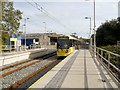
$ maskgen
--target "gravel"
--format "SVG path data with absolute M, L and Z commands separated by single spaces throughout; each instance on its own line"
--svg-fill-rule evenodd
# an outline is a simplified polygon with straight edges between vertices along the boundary
M 2 86 L 1 84 L 0 89 L 1 87 L 4 88 L 8 88 L 9 87 L 16 82 L 27 76 L 35 71 L 36 71 L 42 67 L 48 64 L 53 61 L 53 59 L 52 61 L 49 57 L 49 59 L 42 60 L 42 61 L 35 64 L 26 68 L 11 74 L 2 78 L 0 78 L 0 81 L 2 82 Z

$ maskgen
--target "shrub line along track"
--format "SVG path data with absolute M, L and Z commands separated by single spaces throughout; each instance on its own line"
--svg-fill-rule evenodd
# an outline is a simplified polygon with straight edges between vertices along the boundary
M 44 65 L 45 64 L 42 65 L 42 60 L 38 60 L 31 63 L 23 66 L 16 69 L 3 74 L 0 76 L 1 79 L 5 77 L 15 73 L 16 71 L 16 73 L 23 69 L 28 67 L 31 66 L 32 68 L 32 65 L 37 64 L 38 64 L 40 61 L 42 66 L 37 70 L 34 71 L 26 76 L 22 78 L 19 79 L 21 80 L 17 80 L 19 81 L 12 83 L 8 88 L 7 86 L 7 90 L 11 90 L 11 89 L 19 87 L 19 86 L 31 78 L 38 73 L 50 66 L 57 62 L 61 61 L 59 59 L 58 61 L 55 57 L 56 53 L 54 52 L 55 53 L 48 54 L 41 57 L 40 59 L 43 58 L 41 59 L 46 59 L 46 60 L 54 56 L 54 58 L 51 62 L 51 60 L 47 60 L 49 61 Z M 29 60 L 28 60 L 14 64 L 14 65 L 7 66 L 1 69 L 0 70 L 3 71 L 10 68 L 17 66 L 21 64 L 27 63 L 28 62 L 33 60 L 35 59 L 31 59 Z M 47 61 L 43 62 L 44 64 L 46 62 Z M 4 89 L 6 88 L 1 88 Z

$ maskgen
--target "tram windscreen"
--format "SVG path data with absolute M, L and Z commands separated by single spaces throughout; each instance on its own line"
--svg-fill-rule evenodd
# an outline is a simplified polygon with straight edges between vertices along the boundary
M 69 38 L 65 37 L 59 37 L 57 41 L 57 48 L 62 49 L 68 49 L 70 45 L 70 43 Z

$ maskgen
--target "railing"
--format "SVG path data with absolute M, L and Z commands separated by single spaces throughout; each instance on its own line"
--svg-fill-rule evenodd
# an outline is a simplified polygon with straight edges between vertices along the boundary
M 57 46 L 55 45 L 43 45 L 40 47 L 44 48 L 51 49 L 56 49 Z
M 2 45 L 2 52 L 7 52 L 7 51 L 11 52 L 12 51 L 16 51 L 16 46 L 12 45 Z
M 116 54 L 114 53 L 101 48 L 96 47 L 95 49 L 92 45 L 92 47 L 90 47 L 90 51 L 92 56 L 96 58 L 98 59 L 96 60 L 100 60 L 99 61 L 103 67 L 107 70 L 110 75 L 111 77 L 112 75 L 112 77 L 116 83 L 117 84 L 118 84 L 119 89 L 120 87 L 120 55 L 118 54 Z M 96 50 L 96 52 L 93 51 Z
M 3 54 L 7 54 L 11 52 L 14 52 L 25 51 L 33 49 L 45 48 L 48 49 L 56 49 L 56 45 L 30 45 L 25 47 L 24 45 L 20 46 L 10 45 L 2 45 L 2 50 L 0 48 L 0 51 L 2 51 L 2 56 Z
M 26 47 L 27 51 L 29 49 L 34 49 L 41 48 L 41 45 L 31 45 Z

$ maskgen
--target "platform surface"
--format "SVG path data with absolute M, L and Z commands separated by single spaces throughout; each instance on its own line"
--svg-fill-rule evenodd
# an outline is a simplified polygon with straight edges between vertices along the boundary
M 77 51 L 77 49 L 75 52 L 70 55 L 62 61 L 47 73 L 32 85 L 30 86 L 28 90 L 32 89 L 33 88 L 93 88 L 110 89 L 114 89 L 118 88 L 117 86 L 110 77 L 106 71 L 102 67 L 98 62 L 97 60 L 92 58 L 90 53 L 89 50 L 81 50 Z

